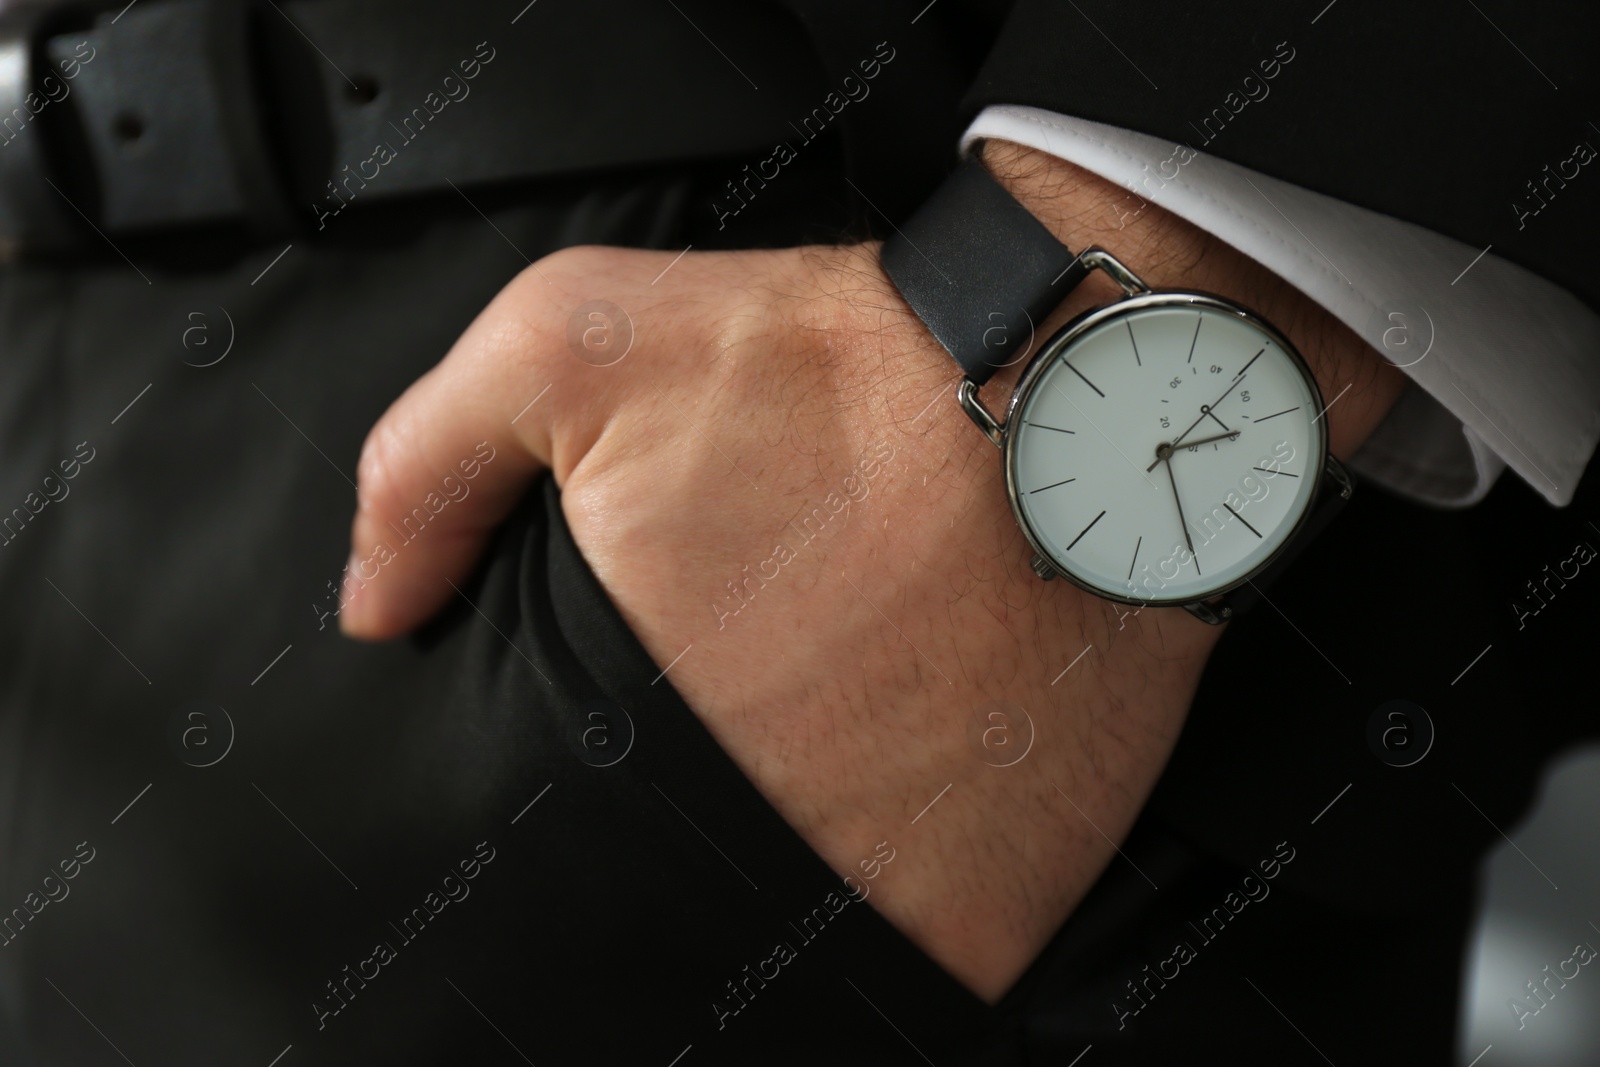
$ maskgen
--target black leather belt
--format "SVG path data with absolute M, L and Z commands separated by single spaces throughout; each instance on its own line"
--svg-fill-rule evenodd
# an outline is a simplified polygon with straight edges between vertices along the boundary
M 51 250 L 78 246 L 87 220 L 111 234 L 224 223 L 263 233 L 323 226 L 345 207 L 456 187 L 757 152 L 795 134 L 789 122 L 820 102 L 828 81 L 797 20 L 780 8 L 736 0 L 641 4 L 619 0 L 471 3 L 436 0 L 138 0 L 128 7 L 91 14 L 58 4 L 8 9 L 0 19 L 0 242 L 11 248 Z

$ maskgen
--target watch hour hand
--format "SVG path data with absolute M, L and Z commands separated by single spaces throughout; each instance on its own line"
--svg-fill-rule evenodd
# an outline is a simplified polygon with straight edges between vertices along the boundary
M 1195 427 L 1208 416 L 1217 418 L 1212 412 L 1213 408 L 1222 402 L 1243 379 L 1246 374 L 1242 371 L 1233 380 L 1221 396 L 1211 404 L 1201 406 L 1201 413 L 1191 425 L 1171 443 L 1172 449 L 1178 447 Z M 1154 464 L 1146 470 L 1153 470 Z M 1222 420 L 1217 419 L 1220 425 Z
M 1146 468 L 1146 473 L 1152 471 L 1157 464 L 1170 457 L 1179 447 L 1179 442 L 1175 442 L 1163 444 L 1157 448 L 1155 460 Z M 1233 439 L 1238 437 L 1242 431 L 1230 431 L 1229 433 L 1210 436 L 1196 441 L 1183 443 L 1183 447 L 1196 447 L 1202 444 L 1227 439 Z
M 1240 431 L 1231 431 L 1228 433 L 1215 435 L 1203 438 L 1198 440 L 1185 442 L 1182 447 L 1189 448 L 1197 447 L 1204 444 L 1226 439 L 1235 439 L 1240 435 Z M 1169 451 L 1175 451 L 1177 446 L 1170 446 Z

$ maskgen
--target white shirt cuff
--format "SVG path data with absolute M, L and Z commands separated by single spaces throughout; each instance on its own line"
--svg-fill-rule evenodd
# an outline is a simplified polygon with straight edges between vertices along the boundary
M 1405 221 L 1371 211 L 1149 135 L 1029 107 L 1005 105 L 985 108 L 961 138 L 963 152 L 982 139 L 1008 140 L 1047 152 L 1111 180 L 1221 239 L 1287 280 L 1401 368 L 1414 384 L 1350 462 L 1363 475 L 1409 497 L 1444 506 L 1466 506 L 1482 498 L 1507 465 L 1554 505 L 1568 504 L 1600 437 L 1600 317 L 1565 289 L 1499 257 Z

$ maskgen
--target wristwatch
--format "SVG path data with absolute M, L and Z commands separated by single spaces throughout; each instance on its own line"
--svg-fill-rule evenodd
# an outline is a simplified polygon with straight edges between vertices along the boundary
M 974 159 L 963 163 L 881 248 L 881 265 L 909 305 L 966 374 L 957 391 L 960 407 L 999 449 L 1012 511 L 1034 554 L 1031 567 L 1043 580 L 1059 576 L 1095 595 L 1124 604 L 1183 607 L 1205 622 L 1221 624 L 1247 608 L 1352 494 L 1352 478 L 1329 450 L 1322 392 L 1292 342 L 1262 317 L 1220 295 L 1150 287 L 1112 254 L 1094 246 L 1074 255 Z M 1104 272 L 1122 288 L 1123 297 L 1075 317 L 1030 354 L 1035 328 L 1092 269 Z M 989 412 L 978 392 L 1000 367 L 1028 359 L 1001 418 Z M 1013 355 L 1019 335 L 1030 341 L 1021 355 Z

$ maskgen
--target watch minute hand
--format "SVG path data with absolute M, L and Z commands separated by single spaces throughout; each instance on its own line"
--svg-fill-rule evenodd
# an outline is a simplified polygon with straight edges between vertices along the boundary
M 1180 498 L 1171 466 L 1169 461 L 1167 468 L 1179 519 L 1185 535 L 1185 542 L 1191 554 L 1191 558 L 1195 559 L 1198 572 L 1198 562 L 1186 520 L 1183 511 Z

